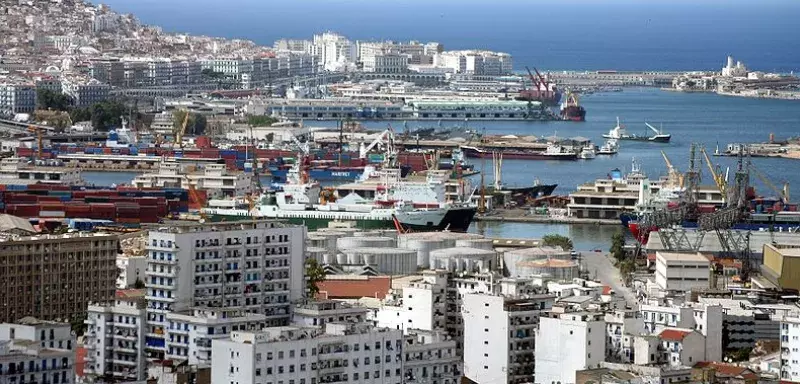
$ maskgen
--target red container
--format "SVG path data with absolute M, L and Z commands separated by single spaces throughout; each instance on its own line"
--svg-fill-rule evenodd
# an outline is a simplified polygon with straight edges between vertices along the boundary
M 210 148 L 212 145 L 211 139 L 209 137 L 205 136 L 200 136 L 196 137 L 195 142 L 196 147 L 201 148 Z

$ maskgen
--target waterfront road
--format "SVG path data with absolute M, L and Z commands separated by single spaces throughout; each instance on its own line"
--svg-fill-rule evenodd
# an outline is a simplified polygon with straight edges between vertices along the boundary
M 599 252 L 585 251 L 581 253 L 581 263 L 585 271 L 587 271 L 590 278 L 595 279 L 606 285 L 610 286 L 618 296 L 622 295 L 625 299 L 628 305 L 632 308 L 636 308 L 638 303 L 635 295 L 632 290 L 625 286 L 618 269 L 614 265 L 614 263 L 609 253 L 605 252 Z

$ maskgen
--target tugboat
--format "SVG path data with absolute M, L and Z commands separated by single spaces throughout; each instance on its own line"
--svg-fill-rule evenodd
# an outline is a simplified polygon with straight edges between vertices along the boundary
M 579 155 L 580 159 L 586 159 L 584 160 L 592 159 L 596 158 L 597 153 L 596 146 L 590 142 L 585 145 L 582 149 Z
M 619 117 L 617 117 L 617 123 L 616 127 L 610 130 L 608 134 L 604 134 L 603 137 L 609 139 L 636 141 L 645 141 L 661 143 L 668 143 L 671 138 L 671 134 L 664 134 L 662 130 L 657 129 L 648 123 L 645 123 L 647 127 L 654 131 L 656 135 L 650 136 L 644 135 L 640 136 L 635 134 L 628 134 L 624 127 L 620 123 Z
M 581 122 L 585 121 L 586 112 L 584 107 L 580 106 L 577 95 L 573 93 L 569 92 L 563 104 L 562 102 L 560 113 L 562 120 L 571 121 Z

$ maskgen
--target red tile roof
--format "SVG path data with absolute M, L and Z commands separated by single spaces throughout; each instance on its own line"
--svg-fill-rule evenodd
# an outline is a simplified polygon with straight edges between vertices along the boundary
M 658 335 L 662 340 L 671 341 L 682 341 L 687 335 L 691 333 L 690 331 L 679 330 L 675 329 L 665 329 Z
M 605 295 L 609 295 L 611 293 L 612 289 L 610 286 L 606 285 L 603 286 L 602 294 Z
M 757 379 L 760 377 L 754 372 L 747 368 L 734 365 L 716 362 L 699 362 L 693 368 L 713 368 L 716 372 L 717 376 L 737 377 L 741 377 L 745 379 Z
M 140 298 L 145 296 L 146 289 L 127 289 L 123 290 L 115 290 L 115 297 L 121 299 Z
M 362 277 L 350 279 L 331 279 L 321 282 L 318 286 L 320 291 L 316 298 L 325 299 L 358 299 L 363 297 L 384 298 L 391 288 L 391 277 L 385 276 L 370 277 L 365 278 Z

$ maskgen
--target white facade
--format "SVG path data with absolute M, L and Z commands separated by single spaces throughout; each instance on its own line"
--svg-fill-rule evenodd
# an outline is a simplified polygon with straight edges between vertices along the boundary
M 721 73 L 722 77 L 748 77 L 748 71 L 745 65 L 740 61 L 734 63 L 734 59 L 731 55 L 727 57 L 726 65 L 722 68 Z
M 513 60 L 511 55 L 506 53 L 476 50 L 468 50 L 466 51 L 447 51 L 439 53 L 435 56 L 433 62 L 434 66 L 451 69 L 455 73 L 491 76 L 499 76 L 513 72 Z
M 643 319 L 637 316 L 639 312 L 632 310 L 618 310 L 611 313 L 606 313 L 604 319 L 606 323 L 606 361 L 628 363 L 632 362 L 634 358 L 633 353 L 633 336 L 644 333 L 644 326 Z
M 461 376 L 462 361 L 457 352 L 456 342 L 440 331 L 431 332 L 414 330 L 410 335 L 405 337 L 405 343 L 403 349 L 404 354 L 403 375 L 403 383 L 408 384 L 427 383 L 454 384 L 458 383 Z
M 340 70 L 349 66 L 355 63 L 357 54 L 357 48 L 355 44 L 344 36 L 330 32 L 327 32 L 313 36 L 314 54 L 318 57 L 319 63 L 323 69 L 329 71 Z
M 671 291 L 684 292 L 689 291 L 693 288 L 709 288 L 710 262 L 706 257 L 698 253 L 675 253 L 658 251 L 656 254 L 656 263 L 655 282 L 662 291 Z
M 79 108 L 88 107 L 107 100 L 109 96 L 110 86 L 94 79 L 87 79 L 80 77 L 65 77 L 62 82 L 63 92 L 73 98 L 74 106 Z
M 0 383 L 36 383 L 67 384 L 75 382 L 75 371 L 76 341 L 69 324 L 45 321 L 41 321 L 27 316 L 14 324 L 6 323 L 0 324 L 0 371 Z
M 133 287 L 137 280 L 141 280 L 143 284 L 145 280 L 145 271 L 147 267 L 147 258 L 144 256 L 131 256 L 119 255 L 116 261 L 116 265 L 120 272 L 118 276 L 116 285 L 118 289 L 123 289 Z
M 266 326 L 266 316 L 260 314 L 244 313 L 235 309 L 215 308 L 194 308 L 193 310 L 182 313 L 171 313 L 166 316 L 169 325 L 166 330 L 166 358 L 178 362 L 187 361 L 189 365 L 210 366 L 211 362 L 212 341 L 218 339 L 227 339 L 231 332 L 240 331 L 249 331 L 254 332 L 259 331 Z
M 159 166 L 158 173 L 151 173 L 139 175 L 132 181 L 132 185 L 137 188 L 176 188 L 205 190 L 210 198 L 243 196 L 253 192 L 252 174 L 248 172 L 228 171 L 224 164 L 206 164 L 201 171 L 192 173 L 182 170 L 180 164 L 175 162 L 162 162 Z
M 780 340 L 781 353 L 780 358 L 781 363 L 780 376 L 781 380 L 792 382 L 800 382 L 800 318 L 796 317 L 785 317 L 781 323 Z
M 399 384 L 403 382 L 403 336 L 401 331 L 390 329 L 375 328 L 366 324 L 327 323 L 324 331 L 317 328 L 287 327 L 268 328 L 259 333 L 235 332 L 230 336 L 230 340 L 214 340 L 212 347 L 212 383 L 233 383 L 244 384 L 271 383 L 285 383 L 306 384 L 332 382 L 375 383 L 386 383 Z
M 87 309 L 86 330 L 84 344 L 86 351 L 86 365 L 84 369 L 87 375 L 99 377 L 108 375 L 121 380 L 143 380 L 147 378 L 146 360 L 144 355 L 146 327 L 146 312 L 143 292 L 136 294 L 132 291 L 119 291 L 114 302 L 103 304 L 90 304 Z
M 537 295 L 526 298 L 515 299 L 503 296 L 482 294 L 467 294 L 464 298 L 464 302 L 462 311 L 464 320 L 464 373 L 467 378 L 478 383 L 505 383 L 532 382 L 536 373 L 535 364 L 537 328 L 542 314 L 551 309 L 556 297 L 550 295 Z
M 646 333 L 657 334 L 667 328 L 681 328 L 698 330 L 705 338 L 705 347 L 706 359 L 710 361 L 721 361 L 723 348 L 723 310 L 722 306 L 710 305 L 706 306 L 702 305 L 697 306 L 653 303 L 642 303 L 639 308 L 644 324 Z
M 375 55 L 363 62 L 364 64 L 363 70 L 366 72 L 387 73 L 404 73 L 408 71 L 408 56 L 400 54 L 386 53 Z
M 289 322 L 291 303 L 304 296 L 303 265 L 305 250 L 305 227 L 266 221 L 227 224 L 220 223 L 214 224 L 165 227 L 149 231 L 148 246 L 148 267 L 146 273 L 146 281 L 148 305 L 148 349 L 158 355 L 166 353 L 165 336 L 169 323 L 168 314 L 175 312 L 184 311 L 194 307 L 235 307 L 248 312 L 265 315 L 267 325 L 282 325 Z
M 594 367 L 605 359 L 606 326 L 602 313 L 576 312 L 574 313 L 552 313 L 548 316 L 542 316 L 539 320 L 539 328 L 536 333 L 535 375 L 537 383 L 559 383 L 563 384 L 576 383 L 576 371 Z

